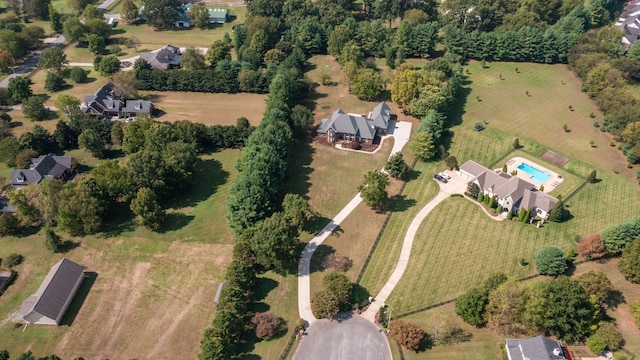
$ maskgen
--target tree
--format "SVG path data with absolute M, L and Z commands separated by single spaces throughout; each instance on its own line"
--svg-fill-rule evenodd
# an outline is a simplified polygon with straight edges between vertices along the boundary
M 127 24 L 131 24 L 137 20 L 139 15 L 139 10 L 134 1 L 132 0 L 123 0 L 122 4 L 121 17 Z
M 36 360 L 36 359 L 33 355 L 31 351 L 30 350 L 28 351 L 23 353 L 18 356 L 17 360 Z
M 606 345 L 605 340 L 601 337 L 597 335 L 593 335 L 588 338 L 586 343 L 589 348 L 589 350 L 593 352 L 594 354 L 599 355 L 604 352 L 605 348 L 606 350 Z
M 593 234 L 582 237 L 578 245 L 578 253 L 579 255 L 588 259 L 597 259 L 603 257 L 606 253 L 605 246 L 600 234 Z
M 89 128 L 82 131 L 82 132 L 78 137 L 78 145 L 83 148 L 90 152 L 94 157 L 101 158 L 105 157 L 105 143 L 103 139 L 92 129 Z
M 315 316 L 319 318 L 327 318 L 331 319 L 338 314 L 340 309 L 338 300 L 335 294 L 327 289 L 324 289 L 319 291 L 314 294 L 311 300 L 311 304 L 312 310 Z
M 280 212 L 276 212 L 256 225 L 251 229 L 245 231 L 242 235 L 248 242 L 255 256 L 256 263 L 269 270 L 273 270 L 278 273 L 285 274 L 290 272 L 296 265 L 299 257 L 298 248 L 298 233 L 297 228 L 287 216 Z
M 419 326 L 400 320 L 393 320 L 389 325 L 389 333 L 392 338 L 399 343 L 406 349 L 416 351 L 420 350 L 425 344 L 429 338 L 426 332 Z
M 302 229 L 305 225 L 313 216 L 313 211 L 310 206 L 308 202 L 300 195 L 296 194 L 286 194 L 283 200 L 282 206 L 284 214 L 291 222 L 295 226 L 299 229 Z
M 516 138 L 513 143 L 513 149 L 517 150 L 518 149 L 520 148 L 520 143 L 519 138 Z
M 531 331 L 537 332 L 541 331 L 569 342 L 578 341 L 591 332 L 591 327 L 597 323 L 599 315 L 599 311 L 589 299 L 589 297 L 579 283 L 564 276 L 548 281 L 540 281 L 533 283 L 527 292 L 527 299 L 522 316 L 522 320 Z
M 47 228 L 45 231 L 45 244 L 48 250 L 54 253 L 58 252 L 60 248 L 62 243 L 60 238 L 51 228 Z
M 215 40 L 207 52 L 207 57 L 211 64 L 214 68 L 217 64 L 217 63 L 223 60 L 231 60 L 230 45 L 222 40 Z
M 92 4 L 87 4 L 89 5 L 86 5 L 82 12 L 82 17 L 86 22 L 86 20 L 95 19 L 102 19 L 103 17 L 102 13 L 100 11 L 96 6 Z
M 478 327 L 482 327 L 486 325 L 485 315 L 485 311 L 488 300 L 487 294 L 481 288 L 472 288 L 459 297 L 458 298 L 455 303 L 455 313 L 462 318 L 462 320 L 471 325 Z
M 7 91 L 12 100 L 17 103 L 24 101 L 28 98 L 33 96 L 33 94 L 30 86 L 32 83 L 31 79 L 25 76 L 18 76 L 20 77 L 11 78 L 8 84 Z
M 383 90 L 382 80 L 379 74 L 373 69 L 363 69 L 358 71 L 357 75 L 352 83 L 352 93 L 361 100 L 373 100 L 379 97 Z
M 74 82 L 79 83 L 85 83 L 87 80 L 87 72 L 83 69 L 80 67 L 73 67 L 70 72 L 70 77 Z
M 49 14 L 48 7 L 51 3 L 51 0 L 32 0 L 28 3 L 30 5 L 28 10 L 31 15 L 41 20 L 47 20 Z
M 105 39 L 99 35 L 90 33 L 86 35 L 84 39 L 88 44 L 88 50 L 95 54 L 101 54 L 105 52 L 106 48 L 106 46 Z
M 62 49 L 57 47 L 50 47 L 42 51 L 40 58 L 40 67 L 44 69 L 53 69 L 59 72 L 62 67 L 69 62 L 68 61 L 66 55 Z
M 180 64 L 185 70 L 191 70 L 204 69 L 207 67 L 205 63 L 205 56 L 197 49 L 190 47 L 185 50 L 181 57 Z
M 63 120 L 70 121 L 73 119 L 82 118 L 82 113 L 80 109 L 80 100 L 75 97 L 71 95 L 65 94 L 60 94 L 55 101 L 55 105 L 58 110 L 59 115 Z
M 291 112 L 290 121 L 291 129 L 295 135 L 299 137 L 306 136 L 311 128 L 314 122 L 313 115 L 312 111 L 306 107 L 302 105 L 295 105 Z
M 66 83 L 64 79 L 60 73 L 51 71 L 48 71 L 46 76 L 44 88 L 48 91 L 55 92 L 63 90 Z
M 48 14 L 50 23 L 50 27 L 53 32 L 58 33 L 62 31 L 63 27 L 61 14 L 56 10 L 54 6 L 50 3 L 48 6 Z
M 602 338 L 606 345 L 606 349 L 613 351 L 617 351 L 622 348 L 624 343 L 624 339 L 620 331 L 616 327 L 614 323 L 608 322 L 600 322 L 593 336 L 598 336 Z
M 388 201 L 388 194 L 386 188 L 389 184 L 389 181 L 387 175 L 379 171 L 370 171 L 364 175 L 364 180 L 362 184 L 357 187 L 366 205 L 370 207 L 382 207 Z
M 44 99 L 39 96 L 32 96 L 23 101 L 22 109 L 25 116 L 30 119 L 36 121 L 40 121 L 45 119 L 49 116 L 49 112 L 44 106 Z
M 133 212 L 136 216 L 137 221 L 142 225 L 152 230 L 156 230 L 160 228 L 165 216 L 164 211 L 158 204 L 156 194 L 151 189 L 142 187 L 138 190 L 136 198 L 132 200 L 130 207 Z
M 94 69 L 99 72 L 103 76 L 109 76 L 114 74 L 120 70 L 120 62 L 116 56 L 112 55 L 108 56 L 101 57 L 97 56 L 94 60 Z
M 519 328 L 519 321 L 525 301 L 520 285 L 513 280 L 505 282 L 488 295 L 488 302 L 486 306 L 486 310 L 485 319 L 489 327 L 498 331 L 503 334 L 513 334 L 517 332 Z
M 10 51 L 4 49 L 0 49 L 0 71 L 3 72 L 8 72 L 10 68 L 14 65 L 15 61 L 15 60 L 13 56 Z
M 562 200 L 558 200 L 558 201 L 551 210 L 549 214 L 549 221 L 556 222 L 560 223 L 565 221 L 569 218 L 570 214 L 568 210 L 566 208 L 563 201 Z
M 456 157 L 451 155 L 445 159 L 445 162 L 449 170 L 453 170 L 457 168 L 458 168 L 458 162 Z
M 203 4 L 196 3 L 188 10 L 187 17 L 190 19 L 192 26 L 202 29 L 207 29 L 209 25 L 209 11 L 207 6 Z
M 566 271 L 567 267 L 566 261 L 564 257 L 563 251 L 559 248 L 554 246 L 548 246 L 550 247 L 543 248 L 537 255 L 535 260 L 537 269 L 540 274 L 547 275 L 555 276 L 560 275 Z
M 19 228 L 20 224 L 18 218 L 12 214 L 7 212 L 3 212 L 0 216 L 0 236 L 7 236 L 14 235 Z M 2 359 L 1 355 L 0 359 Z
M 409 167 L 405 161 L 401 152 L 397 152 L 390 157 L 386 164 L 384 169 L 388 174 L 394 178 L 398 179 L 402 179 L 406 175 L 409 170 Z
M 433 142 L 433 138 L 431 134 L 427 132 L 418 132 L 414 139 L 410 142 L 410 148 L 413 152 L 416 157 L 423 161 L 429 161 L 434 157 L 436 152 L 435 147 Z
M 586 181 L 589 183 L 594 183 L 596 180 L 596 170 L 592 170 L 589 174 Z
M 81 13 L 86 6 L 92 2 L 89 0 L 68 0 L 69 5 L 78 13 Z
M 614 225 L 606 228 L 601 232 L 601 236 L 604 243 L 607 254 L 617 254 L 621 252 L 640 235 L 640 218 L 635 218 L 637 219 L 625 223 Z
M 175 23 L 178 18 L 181 11 L 181 3 L 177 0 L 147 0 L 140 16 L 147 21 L 147 24 L 159 30 L 165 30 L 173 28 Z
M 0 360 L 8 360 L 10 359 L 10 355 L 8 351 L 6 350 L 0 350 Z
M 63 33 L 66 39 L 69 43 L 73 43 L 78 42 L 83 40 L 86 32 L 87 32 L 86 26 L 82 23 L 81 23 L 79 18 L 75 16 L 70 16 L 63 24 Z
M 127 99 L 132 99 L 136 94 L 139 86 L 139 82 L 136 78 L 134 72 L 129 71 L 127 72 L 123 71 L 119 71 L 111 76 L 111 82 L 114 86 L 115 90 L 122 98 Z
M 258 312 L 252 317 L 251 322 L 255 327 L 255 332 L 256 336 L 260 339 L 268 339 L 274 337 L 277 333 L 280 328 L 280 321 L 273 313 L 267 312 Z
M 403 107 L 410 104 L 412 100 L 418 97 L 420 90 L 426 83 L 424 75 L 417 70 L 409 69 L 399 72 L 394 78 L 391 85 L 391 89 L 392 101 Z
M 604 272 L 598 271 L 589 271 L 580 275 L 576 279 L 578 282 L 589 296 L 593 296 L 597 303 L 603 305 L 607 302 L 610 292 L 614 290 L 612 283 Z
M 624 274 L 626 279 L 632 282 L 636 283 L 640 283 L 640 237 L 638 237 L 622 251 L 622 257 L 619 263 L 619 268 L 622 274 Z
M 348 304 L 353 286 L 351 282 L 344 273 L 338 272 L 330 272 L 323 277 L 323 287 L 333 293 L 336 297 L 340 305 Z

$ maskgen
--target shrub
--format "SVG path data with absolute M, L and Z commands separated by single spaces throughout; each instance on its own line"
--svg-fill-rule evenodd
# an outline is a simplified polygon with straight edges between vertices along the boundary
M 19 228 L 19 221 L 17 217 L 12 214 L 7 212 L 3 212 L 0 216 L 0 236 L 6 236 L 14 234 Z
M 563 255 L 563 251 L 559 248 L 554 246 L 550 246 L 542 249 L 537 255 L 535 260 L 537 269 L 540 274 L 547 275 L 555 276 L 559 275 L 563 273 L 567 270 L 567 264 L 565 259 Z
M 513 149 L 517 149 L 516 150 L 520 148 L 519 138 L 516 138 L 513 143 Z
M 507 218 L 508 220 L 512 220 L 514 216 L 513 211 L 511 210 L 509 210 L 507 214 Z
M 470 182 L 467 187 L 467 192 L 471 197 L 478 198 L 480 192 L 480 188 L 479 187 L 476 183 L 472 182 Z
M 484 197 L 485 199 L 484 193 L 480 193 L 478 196 L 477 201 L 481 203 L 485 202 L 484 201 Z
M 70 77 L 74 82 L 79 83 L 83 83 L 87 81 L 87 73 L 85 70 L 80 67 L 73 67 L 70 72 Z
M 594 127 L 599 128 L 600 126 L 599 122 L 597 121 L 596 120 L 593 124 Z
M 607 254 L 618 254 L 631 242 L 640 235 L 640 217 L 632 221 L 611 226 L 606 228 L 601 232 L 602 240 L 604 243 Z
M 21 255 L 14 253 L 10 253 L 4 260 L 4 265 L 7 267 L 11 268 L 20 264 L 24 261 L 24 257 Z
M 597 259 L 602 257 L 606 254 L 605 247 L 600 234 L 592 234 L 584 237 L 580 239 L 578 246 L 578 251 L 579 255 L 585 258 L 590 259 Z
M 280 321 L 273 313 L 267 312 L 258 312 L 252 317 L 251 322 L 255 327 L 255 332 L 256 336 L 260 339 L 267 339 L 271 338 L 276 335 L 280 327 Z
M 315 316 L 319 318 L 332 318 L 339 313 L 340 307 L 339 301 L 334 293 L 326 289 L 324 289 L 315 293 L 312 298 L 311 304 L 312 310 Z
M 590 118 L 595 118 L 595 115 L 592 111 L 589 115 Z
M 47 249 L 53 253 L 54 253 L 58 252 L 61 245 L 61 240 L 59 236 L 50 228 L 45 229 L 45 245 Z
M 504 166 L 503 164 L 502 171 L 503 173 L 507 173 L 507 169 L 508 170 L 506 163 Z
M 445 162 L 448 168 L 451 170 L 458 167 L 458 162 L 456 157 L 452 155 L 449 155 L 445 160 Z
M 496 210 L 497 213 L 500 214 L 501 214 L 503 210 L 503 206 L 501 205 L 499 205 Z
M 612 351 L 616 351 L 623 347 L 624 339 L 620 331 L 616 328 L 614 324 L 610 322 L 601 322 L 597 330 L 595 331 L 594 336 L 598 336 L 602 338 L 606 345 L 606 349 Z
M 596 170 L 592 170 L 589 174 L 586 181 L 590 183 L 594 183 L 597 175 Z
M 587 345 L 592 352 L 597 355 L 600 355 L 606 348 L 606 344 L 603 338 L 594 334 L 587 339 Z
M 569 131 L 568 126 L 567 124 L 564 124 L 562 128 L 563 128 L 564 132 L 568 132 Z
M 627 360 L 629 359 L 625 356 L 619 353 L 615 353 L 617 354 L 614 354 L 613 360 Z
M 420 350 L 426 343 L 429 338 L 426 332 L 418 326 L 401 320 L 392 320 L 389 329 L 390 335 L 393 339 L 402 345 L 406 349 L 416 351 Z

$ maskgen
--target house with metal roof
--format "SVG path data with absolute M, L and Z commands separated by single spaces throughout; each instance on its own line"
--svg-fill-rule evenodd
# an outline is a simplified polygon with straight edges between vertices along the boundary
M 537 337 L 526 339 L 506 339 L 506 344 L 505 348 L 509 360 L 572 360 L 572 357 L 568 350 L 564 347 L 560 341 L 551 339 L 543 336 L 537 336 Z
M 22 320 L 29 324 L 52 325 L 60 325 L 63 317 L 79 288 L 84 278 L 84 267 L 68 259 L 64 258 L 53 266 L 41 284 L 36 293 L 32 295 L 24 301 L 18 315 Z
M 230 14 L 228 9 L 207 7 L 209 18 L 209 23 L 214 23 L 223 24 L 229 21 Z M 190 10 L 193 6 L 192 2 L 187 4 L 183 4 L 182 7 L 183 10 L 175 24 L 176 27 L 190 27 L 190 20 L 187 15 Z
M 541 218 L 546 218 L 549 213 L 558 201 L 556 198 L 541 191 L 533 184 L 521 178 L 502 172 L 498 173 L 479 164 L 470 160 L 460 166 L 458 172 L 459 175 L 476 184 L 484 195 L 491 197 L 495 196 L 498 204 L 503 207 L 504 211 L 512 211 L 515 213 L 521 209 L 527 210 L 531 208 L 533 216 L 537 216 Z
M 72 176 L 72 170 L 71 157 L 50 154 L 46 155 L 42 155 L 36 158 L 31 158 L 30 169 L 23 169 L 13 170 L 11 174 L 11 186 L 15 189 L 19 189 L 25 187 L 30 184 L 38 184 L 46 178 L 57 179 L 63 181 L 65 181 Z
M 376 136 L 386 134 L 391 114 L 390 109 L 386 103 L 380 102 L 367 117 L 356 114 L 348 114 L 339 109 L 334 112 L 330 118 L 322 120 L 316 131 L 316 135 L 325 136 L 328 142 L 333 143 L 340 141 L 354 141 L 371 144 Z

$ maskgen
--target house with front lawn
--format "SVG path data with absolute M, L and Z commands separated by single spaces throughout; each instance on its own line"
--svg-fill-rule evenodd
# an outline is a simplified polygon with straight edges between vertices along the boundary
M 56 179 L 62 181 L 66 181 L 73 175 L 72 164 L 72 158 L 67 156 L 59 156 L 52 154 L 47 154 L 31 159 L 29 169 L 21 169 L 13 170 L 11 174 L 11 180 L 10 185 L 15 189 L 20 189 L 25 187 L 30 184 L 38 184 L 43 180 L 47 178 Z
M 151 67 L 152 69 L 159 70 L 167 70 L 180 67 L 181 55 L 180 48 L 172 45 L 166 45 L 156 51 L 150 52 L 140 52 L 140 58 L 147 62 Z
M 495 197 L 497 204 L 501 206 L 505 212 L 511 211 L 515 213 L 522 209 L 526 210 L 531 209 L 531 215 L 545 219 L 558 201 L 557 199 L 541 191 L 533 184 L 521 178 L 502 172 L 496 172 L 481 165 L 471 160 L 469 160 L 459 167 L 458 174 L 466 179 L 471 183 L 475 183 L 479 188 L 481 192 L 484 196 Z
M 355 141 L 361 143 L 372 144 L 376 136 L 385 135 L 391 118 L 391 111 L 389 107 L 385 102 L 381 102 L 375 107 L 368 116 L 355 114 L 348 114 L 343 112 L 342 109 L 337 109 L 330 118 L 322 120 L 316 131 L 317 136 L 324 136 L 329 143 L 335 143 L 339 141 Z
M 505 350 L 509 360 L 573 360 L 573 357 L 569 351 L 564 347 L 560 341 L 551 339 L 543 336 L 538 336 L 527 339 L 506 339 Z
M 141 114 L 150 115 L 153 113 L 154 109 L 152 102 L 147 100 L 135 100 L 123 99 L 118 93 L 112 84 L 108 83 L 101 88 L 94 94 L 85 97 L 85 101 L 81 106 L 81 110 L 85 116 L 98 116 L 107 118 L 114 117 L 134 117 Z

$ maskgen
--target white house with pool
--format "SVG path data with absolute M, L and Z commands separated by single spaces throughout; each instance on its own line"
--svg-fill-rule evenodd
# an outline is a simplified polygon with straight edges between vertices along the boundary
M 503 207 L 503 211 L 511 211 L 515 213 L 522 209 L 526 210 L 531 209 L 532 217 L 535 216 L 546 219 L 549 213 L 558 201 L 555 197 L 551 196 L 540 190 L 540 186 L 552 180 L 554 176 L 553 183 L 548 184 L 551 189 L 544 185 L 544 190 L 550 191 L 558 185 L 563 179 L 556 174 L 542 170 L 521 158 L 512 158 L 507 164 L 508 169 L 514 168 L 506 173 L 499 170 L 495 171 L 487 168 L 471 160 L 466 162 L 460 166 L 458 174 L 469 181 L 477 184 L 485 196 L 495 196 L 498 204 Z M 514 170 L 518 171 L 516 176 L 508 174 Z

